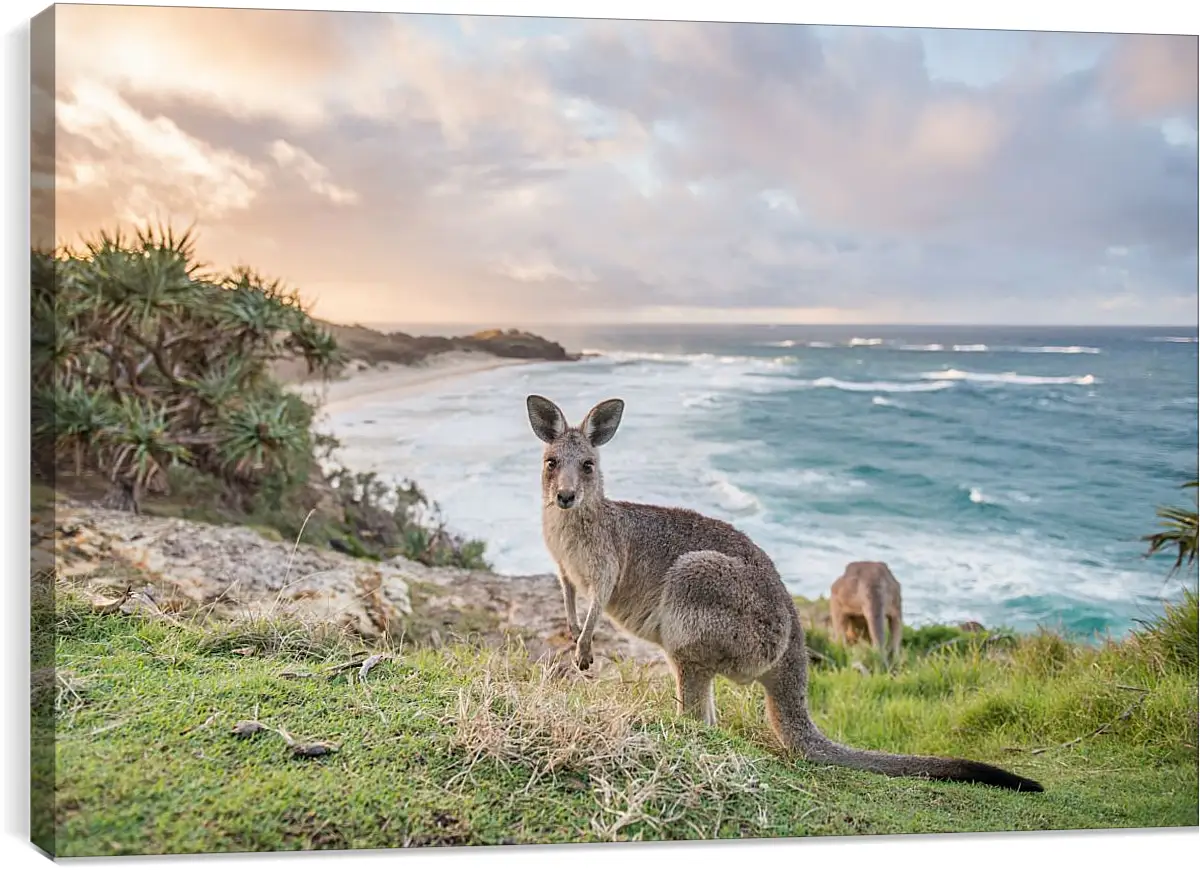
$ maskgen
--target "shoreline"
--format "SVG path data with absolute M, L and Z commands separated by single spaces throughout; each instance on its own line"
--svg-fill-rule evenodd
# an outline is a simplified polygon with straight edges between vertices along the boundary
M 383 364 L 370 365 L 356 361 L 359 368 L 334 381 L 306 381 L 289 384 L 288 388 L 315 403 L 321 413 L 344 410 L 363 400 L 387 397 L 406 397 L 423 392 L 452 380 L 501 368 L 551 361 L 538 359 L 500 357 L 473 351 L 451 351 L 430 356 L 416 364 Z

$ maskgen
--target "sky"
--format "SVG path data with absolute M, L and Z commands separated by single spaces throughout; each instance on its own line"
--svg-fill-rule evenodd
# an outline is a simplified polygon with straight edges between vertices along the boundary
M 55 242 L 73 244 L 104 229 L 158 222 L 195 227 L 201 258 L 219 269 L 243 262 L 298 289 L 317 315 L 340 322 L 549 324 L 586 322 L 811 323 L 1195 324 L 1197 320 L 1197 37 L 1164 36 L 182 8 L 59 6 L 52 52 L 33 50 L 33 207 L 55 210 Z

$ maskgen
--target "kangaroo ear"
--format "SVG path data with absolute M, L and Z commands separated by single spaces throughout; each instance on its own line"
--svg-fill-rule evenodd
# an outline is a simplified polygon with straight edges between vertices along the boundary
M 564 415 L 555 403 L 543 397 L 536 395 L 529 395 L 526 400 L 528 417 L 532 428 L 536 436 L 545 443 L 552 443 L 568 429 L 568 425 Z
M 591 410 L 585 418 L 580 427 L 584 435 L 592 446 L 599 447 L 609 442 L 615 435 L 623 414 L 624 402 L 620 399 L 611 399 L 600 403 Z

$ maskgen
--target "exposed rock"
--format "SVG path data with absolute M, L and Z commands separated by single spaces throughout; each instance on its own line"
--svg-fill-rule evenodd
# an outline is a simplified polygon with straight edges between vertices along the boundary
M 498 357 L 555 361 L 577 360 L 577 355 L 569 354 L 562 345 L 537 335 L 517 330 L 488 330 L 465 336 L 450 337 L 440 336 L 416 336 L 401 332 L 385 333 L 358 325 L 349 326 L 325 323 L 321 325 L 332 332 L 341 348 L 351 359 L 350 368 L 362 370 L 369 366 L 393 363 L 408 365 L 416 364 L 431 356 L 456 351 L 472 351 L 490 354 Z
M 307 545 L 270 540 L 252 529 L 117 512 L 61 500 L 52 512 L 36 514 L 31 535 L 35 568 L 54 569 L 59 577 L 107 600 L 124 591 L 130 603 L 121 610 L 166 613 L 203 609 L 220 618 L 276 612 L 344 625 L 367 639 L 390 634 L 439 645 L 458 637 L 494 646 L 520 639 L 534 658 L 546 655 L 568 661 L 573 644 L 568 635 L 558 581 L 553 575 L 503 576 L 484 571 L 429 567 L 401 557 L 378 563 Z M 658 648 L 623 633 L 603 616 L 593 636 L 596 661 L 628 659 L 666 668 Z M 136 591 L 130 592 L 123 574 L 137 573 Z M 589 679 L 569 667 L 570 676 Z M 580 601 L 581 618 L 588 603 Z
M 53 567 L 60 578 L 75 578 L 90 591 L 97 585 L 96 574 L 108 575 L 103 583 L 111 587 L 114 569 L 124 565 L 150 581 L 151 589 L 140 591 L 149 606 L 167 610 L 185 610 L 199 606 L 219 617 L 290 613 L 345 626 L 368 638 L 398 629 L 411 613 L 410 578 L 401 567 L 352 558 L 312 546 L 270 540 L 250 529 L 136 515 L 59 501 L 52 516 L 39 517 L 35 525 L 33 561 L 35 569 Z
M 478 352 L 504 358 L 553 361 L 572 361 L 580 359 L 582 355 L 569 353 L 562 345 L 535 334 L 513 329 L 507 330 L 492 329 L 465 336 L 416 336 L 401 332 L 386 333 L 359 325 L 346 325 L 317 321 L 319 325 L 331 332 L 347 359 L 340 372 L 333 372 L 334 376 L 367 371 L 371 369 L 386 370 L 390 364 L 408 366 L 420 364 L 432 357 L 458 351 Z M 272 375 L 283 383 L 300 383 L 312 381 L 314 377 L 303 359 L 286 357 L 271 363 Z
M 472 636 L 491 644 L 502 643 L 505 638 L 520 638 L 533 658 L 546 655 L 568 659 L 574 645 L 568 633 L 559 584 L 554 575 L 503 576 L 484 571 L 447 568 L 432 568 L 397 557 L 387 564 L 400 566 L 414 581 L 414 612 L 422 624 L 442 634 Z M 614 626 L 607 616 L 602 616 L 594 632 L 593 651 L 596 660 L 631 660 L 644 664 L 666 667 L 660 648 L 627 634 Z M 581 621 L 586 612 L 587 600 L 579 601 Z

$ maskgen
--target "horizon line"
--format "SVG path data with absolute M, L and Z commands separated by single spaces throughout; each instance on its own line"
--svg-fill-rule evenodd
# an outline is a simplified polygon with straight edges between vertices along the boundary
M 1200 330 L 1200 322 L 1187 324 L 1139 323 L 1126 324 L 1044 323 L 981 323 L 963 322 L 917 323 L 873 322 L 849 323 L 777 323 L 767 322 L 723 323 L 708 321 L 594 321 L 586 322 L 552 321 L 543 322 L 527 321 L 467 321 L 447 320 L 411 321 L 367 321 L 341 322 L 326 318 L 320 318 L 333 325 L 370 327 L 403 325 L 409 327 L 434 326 L 489 326 L 493 328 L 505 328 L 494 324 L 499 323 L 510 324 L 521 323 L 520 327 L 512 326 L 506 328 L 576 327 L 601 326 L 712 326 L 716 327 L 823 328 L 857 328 L 861 327 L 884 328 L 964 328 L 1073 329 L 1160 329 Z

